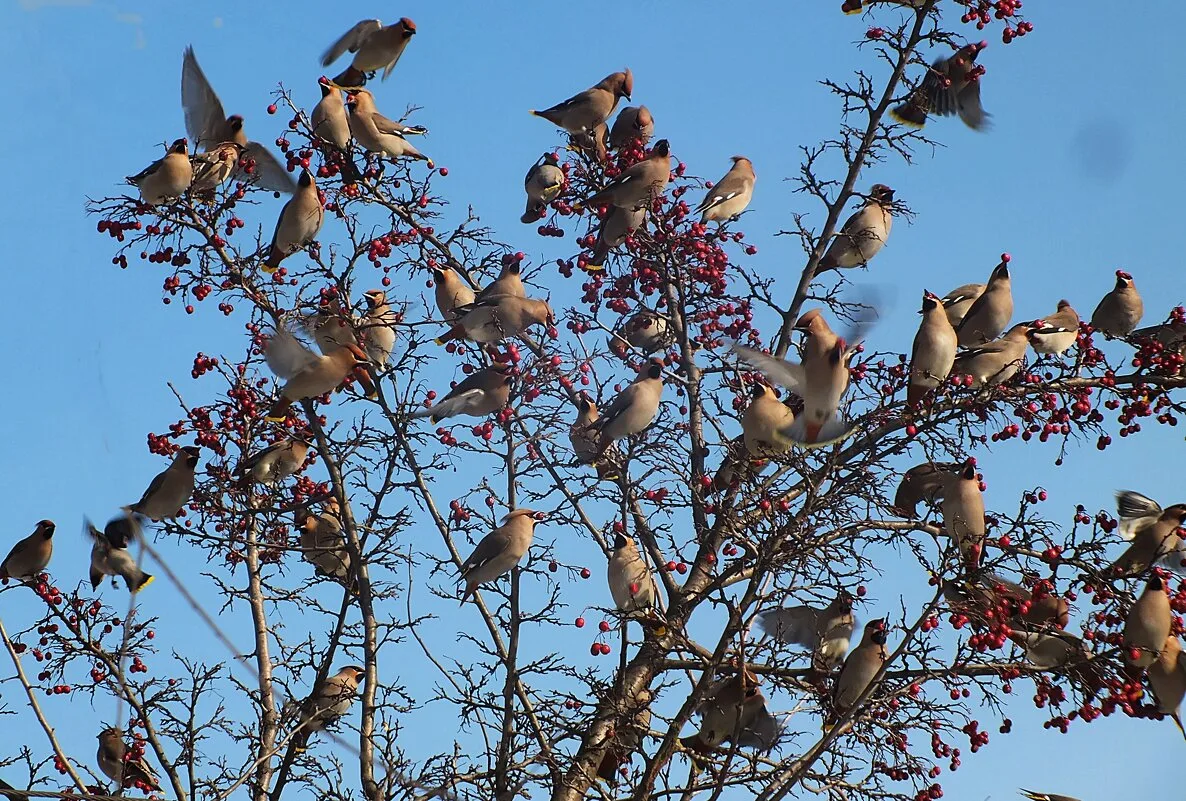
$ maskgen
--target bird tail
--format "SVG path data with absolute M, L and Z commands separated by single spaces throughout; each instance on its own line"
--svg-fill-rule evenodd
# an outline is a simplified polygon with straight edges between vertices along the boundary
M 437 345 L 442 345 L 449 341 L 464 338 L 465 328 L 461 325 L 455 325 L 447 332 L 434 340 Z
M 860 14 L 863 10 L 863 4 L 861 0 L 846 0 L 842 5 L 842 12 L 847 15 L 853 15 Z
M 912 408 L 919 404 L 926 396 L 929 388 L 921 384 L 910 383 L 907 389 L 907 403 L 908 407 Z
M 358 89 L 364 87 L 367 82 L 366 74 L 351 65 L 331 81 L 343 90 Z
M 927 110 L 924 104 L 916 101 L 912 95 L 906 102 L 890 110 L 890 117 L 897 122 L 912 128 L 921 129 L 925 126 L 927 118 Z
M 270 422 L 281 422 L 287 417 L 288 411 L 292 400 L 282 395 L 272 406 L 269 410 L 266 416 L 266 420 Z
M 142 572 L 139 580 L 137 584 L 133 589 L 133 592 L 137 592 L 149 585 L 155 580 L 155 576 L 152 574 Z
M 270 250 L 268 257 L 261 265 L 261 270 L 266 274 L 273 274 L 278 268 L 284 257 L 279 250 L 273 247 Z

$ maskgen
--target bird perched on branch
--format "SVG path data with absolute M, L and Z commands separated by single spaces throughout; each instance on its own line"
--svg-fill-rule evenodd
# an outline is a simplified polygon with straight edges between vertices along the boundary
M 461 565 L 461 572 L 465 585 L 460 602 L 463 606 L 465 601 L 472 597 L 480 585 L 494 580 L 510 572 L 526 554 L 532 542 L 536 523 L 547 519 L 543 513 L 521 507 L 505 515 L 502 524 L 484 537 L 478 544 L 473 552 Z
M 332 676 L 328 677 L 299 707 L 299 730 L 294 737 L 294 750 L 297 754 L 306 752 L 308 736 L 331 726 L 348 713 L 356 698 L 359 686 L 364 682 L 366 675 L 365 668 L 351 665 L 342 668 Z
M 565 175 L 559 164 L 559 160 L 555 153 L 547 152 L 531 167 L 525 177 L 524 184 L 527 199 L 525 211 L 521 218 L 522 223 L 532 223 L 544 216 L 547 205 L 559 195 L 565 184 Z
M 18 541 L 0 564 L 0 580 L 11 578 L 23 581 L 30 581 L 47 568 L 54 548 L 52 538 L 57 526 L 52 520 L 45 519 L 38 522 L 33 533 Z
M 609 146 L 616 150 L 636 142 L 644 145 L 652 138 L 654 131 L 654 119 L 649 109 L 644 105 L 639 107 L 630 106 L 623 108 L 618 115 L 608 133 Z
M 99 745 L 97 755 L 97 762 L 102 772 L 117 783 L 120 789 L 135 787 L 159 793 L 162 789 L 158 779 L 142 756 L 129 758 L 123 731 L 116 727 L 109 727 L 100 732 L 98 736 Z
M 605 407 L 600 416 L 589 425 L 589 429 L 599 433 L 598 455 L 602 454 L 616 441 L 639 434 L 651 425 L 657 415 L 663 390 L 662 371 L 662 361 L 653 359 L 641 369 L 633 382 L 625 388 Z
M 894 190 L 883 184 L 873 184 L 862 207 L 848 219 L 834 237 L 818 265 L 817 273 L 833 269 L 848 268 L 867 265 L 882 249 L 892 229 Z
M 350 130 L 353 137 L 366 151 L 394 159 L 405 158 L 425 160 L 431 168 L 433 161 L 408 141 L 407 136 L 427 134 L 428 129 L 421 126 L 408 126 L 388 118 L 377 111 L 372 93 L 364 89 L 355 89 L 348 92 L 346 105 Z
M 155 476 L 140 499 L 129 507 L 132 511 L 158 522 L 161 520 L 175 518 L 181 509 L 189 502 L 195 487 L 196 469 L 200 456 L 200 448 L 196 446 L 184 446 L 176 452 L 169 467 Z
M 624 71 L 612 73 L 590 88 L 556 105 L 541 111 L 531 110 L 531 114 L 548 120 L 577 138 L 593 137 L 595 129 L 603 128 L 622 97 L 629 100 L 633 90 L 633 77 L 630 69 Z
M 1123 490 L 1116 493 L 1117 511 L 1120 522 L 1119 532 L 1123 538 L 1131 543 L 1124 553 L 1112 564 L 1111 569 L 1126 576 L 1143 573 L 1159 561 L 1172 570 L 1182 572 L 1186 558 L 1186 543 L 1179 534 L 1180 527 L 1186 524 L 1186 504 L 1175 504 L 1163 509 L 1156 501 L 1133 491 Z
M 756 179 L 751 160 L 743 156 L 732 156 L 733 167 L 707 192 L 705 197 L 692 212 L 701 214 L 701 223 L 705 224 L 712 220 L 721 223 L 738 217 L 748 206 L 751 201 Z
M 324 222 L 324 211 L 317 186 L 309 170 L 302 170 L 297 189 L 283 207 L 277 220 L 267 257 L 261 265 L 261 270 L 268 274 L 275 273 L 283 260 L 314 242 Z
M 126 180 L 138 188 L 143 202 L 151 206 L 159 205 L 171 199 L 180 198 L 190 187 L 194 176 L 192 163 L 188 154 L 188 144 L 185 138 L 174 140 L 165 156 L 155 161 L 136 175 L 128 176 Z
M 1143 302 L 1131 275 L 1123 270 L 1117 270 L 1115 287 L 1102 298 L 1092 315 L 1091 321 L 1092 327 L 1110 338 L 1125 338 L 1135 330 L 1143 316 Z
M 671 165 L 670 152 L 668 140 L 662 139 L 656 143 L 649 156 L 628 168 L 598 191 L 582 202 L 585 207 L 608 205 L 626 209 L 646 209 L 655 197 L 662 194 L 670 179 Z
M 303 428 L 300 432 L 271 444 L 240 462 L 236 469 L 236 473 L 241 476 L 244 483 L 252 481 L 271 486 L 296 473 L 304 463 L 312 438 L 312 431 Z
M 489 367 L 475 372 L 460 382 L 435 404 L 429 407 L 417 409 L 411 416 L 415 418 L 428 417 L 434 423 L 459 415 L 483 417 L 505 408 L 509 400 L 510 392 L 514 379 L 509 364 L 495 363 Z

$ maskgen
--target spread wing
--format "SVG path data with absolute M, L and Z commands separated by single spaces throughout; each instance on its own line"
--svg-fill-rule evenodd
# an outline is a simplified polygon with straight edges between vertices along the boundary
M 307 368 L 317 360 L 316 355 L 298 339 L 286 325 L 281 324 L 267 344 L 265 352 L 266 361 L 274 373 L 280 378 L 287 379 Z
M 220 100 L 198 64 L 192 47 L 186 47 L 183 59 L 181 94 L 187 134 L 194 146 L 200 149 L 214 145 L 223 140 L 221 135 L 226 124 L 226 115 Z
M 759 614 L 758 622 L 763 631 L 782 643 L 799 645 L 813 650 L 818 644 L 818 626 L 819 610 L 806 606 L 766 610 Z
M 765 375 L 773 381 L 786 388 L 799 393 L 806 383 L 802 364 L 792 363 L 735 343 L 731 343 L 730 348 L 740 359 Z
M 369 19 L 358 22 L 329 47 L 322 56 L 321 61 L 322 66 L 329 66 L 346 52 L 356 52 L 368 36 L 382 28 L 382 22 L 377 19 Z
M 278 160 L 272 152 L 259 143 L 253 141 L 248 143 L 242 157 L 254 161 L 254 169 L 250 176 L 242 176 L 252 181 L 262 188 L 281 193 L 294 194 L 297 188 L 297 184 L 285 167 Z
M 1159 518 L 1163 510 L 1157 502 L 1137 492 L 1126 490 L 1116 492 L 1117 513 L 1120 520 L 1120 533 L 1127 540 L 1131 540 L 1142 522 L 1148 518 Z

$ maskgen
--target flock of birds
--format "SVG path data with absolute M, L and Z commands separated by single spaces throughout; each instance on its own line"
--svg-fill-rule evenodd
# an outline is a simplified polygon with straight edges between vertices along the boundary
M 267 148 L 246 138 L 243 116 L 227 114 L 189 47 L 183 57 L 182 98 L 188 139 L 176 139 L 164 156 L 130 179 L 146 207 L 169 203 L 189 193 L 203 199 L 232 177 L 289 195 L 259 267 L 267 273 L 315 240 L 325 216 L 313 174 L 303 167 L 296 181 Z M 1063 354 L 1076 343 L 1081 319 L 1066 299 L 1046 318 L 1014 324 L 1009 259 L 1005 256 L 984 284 L 966 284 L 941 297 L 925 291 L 910 362 L 907 404 L 913 411 L 954 375 L 973 388 L 1000 385 L 1017 375 L 1028 346 L 1043 355 Z M 755 382 L 742 422 L 744 450 L 755 460 L 834 442 L 852 430 L 839 413 L 855 348 L 833 331 L 820 310 L 810 310 L 794 326 L 805 335 L 800 360 L 791 362 L 734 343 L 740 360 L 803 399 L 798 415 L 765 383 Z M 383 289 L 366 292 L 367 312 L 357 319 L 334 303 L 292 325 L 282 320 L 266 345 L 266 363 L 284 382 L 266 418 L 285 422 L 292 404 L 329 393 L 356 377 L 368 397 L 395 344 L 395 318 Z M 319 78 L 322 97 L 310 117 L 317 144 L 348 181 L 359 179 L 350 142 L 378 158 L 428 159 L 407 140 L 428 131 L 383 117 L 366 85 L 378 70 L 389 76 L 417 28 L 405 17 L 391 26 L 365 19 L 325 51 L 324 66 L 352 52 L 351 64 L 334 79 Z M 772 638 L 809 649 L 815 672 L 835 675 L 830 715 L 844 715 L 860 700 L 887 658 L 887 620 L 867 622 L 858 645 L 848 650 L 855 625 L 852 596 L 842 591 L 826 608 L 779 608 L 762 612 L 758 623 Z M 478 291 L 448 266 L 432 266 L 437 307 L 450 328 L 437 339 L 497 343 L 556 321 L 547 301 L 528 297 L 517 257 L 507 256 L 498 279 Z M 173 519 L 192 497 L 200 449 L 187 445 L 138 500 L 100 530 L 89 522 L 92 587 L 118 575 L 134 593 L 153 581 L 128 552 L 145 519 Z M 652 357 L 603 411 L 584 393 L 569 435 L 576 458 L 609 481 L 620 478 L 622 455 L 615 443 L 645 432 L 657 415 L 663 390 L 663 361 Z M 949 604 L 978 615 L 1011 603 L 1016 640 L 1035 663 L 1052 667 L 1083 651 L 1083 642 L 1063 632 L 1069 610 L 1058 596 L 1041 597 L 997 575 L 968 584 L 945 583 Z M 633 74 L 627 69 L 548 109 L 531 112 L 567 131 L 574 146 L 604 160 L 608 151 L 650 143 L 656 122 L 646 106 L 625 107 L 611 127 L 608 119 L 633 90 Z M 725 742 L 769 750 L 779 738 L 781 721 L 769 713 L 753 673 L 741 665 L 711 686 L 699 706 L 700 728 L 682 743 L 705 754 Z M 976 569 L 985 532 L 983 503 L 973 461 L 958 465 L 921 465 L 905 474 L 895 503 L 908 516 L 922 499 L 941 504 L 942 518 L 969 568 Z M 1129 664 L 1146 669 L 1163 710 L 1173 716 L 1186 690 L 1186 660 L 1170 628 L 1172 615 L 1162 580 L 1155 572 L 1132 609 L 1125 632 Z M 669 143 L 660 138 L 642 158 L 580 204 L 605 208 L 589 269 L 597 269 L 630 233 L 645 226 L 647 210 L 672 177 Z M 919 86 L 891 115 L 900 122 L 922 127 L 930 114 L 957 115 L 971 128 L 983 130 L 989 117 L 980 104 L 980 42 L 936 60 Z M 1186 506 L 1161 507 L 1136 493 L 1119 494 L 1122 530 L 1134 543 L 1116 566 L 1128 576 L 1148 572 L 1155 562 L 1181 559 Z M 881 251 L 893 226 L 894 190 L 876 183 L 819 259 L 817 272 L 865 266 Z M 461 565 L 463 605 L 480 587 L 509 573 L 527 553 L 543 513 L 521 508 L 512 510 Z M 655 578 L 631 537 L 618 532 L 607 567 L 608 589 L 618 611 L 662 632 Z M 459 415 L 485 417 L 506 407 L 515 379 L 508 365 L 493 362 L 412 413 L 435 422 Z M 352 589 L 353 572 L 336 501 L 327 501 L 320 513 L 298 512 L 301 553 L 318 571 Z M 246 459 L 238 468 L 243 484 L 275 485 L 303 468 L 313 433 L 298 425 L 294 433 Z M 307 736 L 347 713 L 366 671 L 351 664 L 330 677 L 301 705 L 299 727 Z M 734 155 L 732 167 L 695 208 L 703 223 L 725 223 L 746 211 L 757 179 L 750 159 Z M 1116 339 L 1131 336 L 1143 316 L 1143 305 L 1130 274 L 1117 270 L 1115 287 L 1097 304 L 1091 328 Z M 98 767 L 121 786 L 161 789 L 137 748 L 127 748 L 122 730 L 112 727 L 99 734 Z M 40 583 L 52 555 L 55 524 L 45 519 L 0 562 L 0 579 Z M 615 354 L 652 356 L 674 340 L 666 316 L 643 308 L 615 330 L 608 345 Z M 539 220 L 568 184 L 555 154 L 547 153 L 526 174 L 524 223 Z M 623 728 L 598 772 L 611 781 L 650 725 L 645 702 L 632 728 Z M 1186 332 L 1180 323 L 1137 332 L 1182 350 Z M 737 478 L 725 464 L 715 483 L 721 488 Z M 1022 791 L 1031 799 L 1074 801 L 1063 796 Z M 301 340 L 306 333 L 316 342 L 318 353 Z

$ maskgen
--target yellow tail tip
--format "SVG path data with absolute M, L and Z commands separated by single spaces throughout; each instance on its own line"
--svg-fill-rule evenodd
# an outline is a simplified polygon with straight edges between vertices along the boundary
M 271 266 L 265 263 L 261 265 L 261 271 L 265 273 L 270 275 L 276 272 L 279 266 Z
M 153 583 L 156 577 L 150 574 L 149 574 L 143 582 L 138 586 L 136 591 L 141 590 Z
M 438 345 L 442 345 L 445 344 L 442 338 L 439 337 L 434 339 L 434 343 Z
M 286 419 L 286 415 L 276 416 L 269 415 L 265 417 L 265 421 L 275 423 L 282 422 Z
M 894 121 L 913 129 L 920 130 L 925 127 L 925 122 L 921 124 L 905 118 L 899 113 L 897 109 L 891 109 L 889 115 Z
M 538 111 L 537 111 L 533 109 L 529 111 L 529 115 L 532 116 L 540 116 Z

